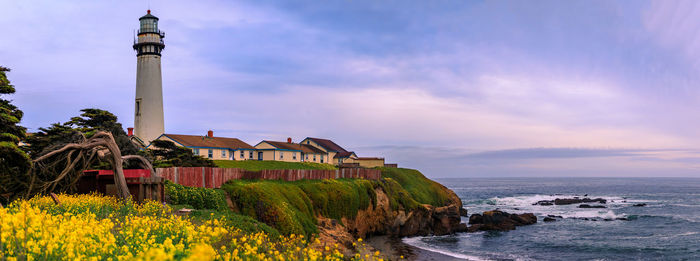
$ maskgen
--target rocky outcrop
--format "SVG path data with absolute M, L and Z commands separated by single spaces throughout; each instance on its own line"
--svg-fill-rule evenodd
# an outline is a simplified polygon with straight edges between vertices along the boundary
M 539 201 L 533 204 L 534 205 L 548 206 L 551 205 L 568 205 L 572 204 L 589 203 L 595 203 L 606 204 L 607 200 L 602 198 L 597 198 L 593 199 L 587 198 L 581 198 L 576 197 L 572 198 L 557 198 L 554 200 L 545 200 Z
M 579 208 L 607 208 L 606 206 L 600 205 L 594 205 L 582 204 L 577 207 Z
M 542 220 L 545 222 L 552 222 L 557 220 L 555 218 L 547 217 L 546 217 Z
M 470 218 L 468 232 L 485 231 L 505 231 L 514 230 L 518 226 L 528 225 L 537 223 L 537 218 L 533 213 L 516 214 L 512 214 L 498 210 L 493 210 L 491 211 L 483 212 L 483 214 L 473 214 Z
M 372 235 L 410 236 L 443 235 L 457 232 L 466 231 L 466 224 L 461 224 L 460 210 L 462 206 L 456 195 L 449 206 L 437 207 L 429 205 L 423 205 L 416 209 L 410 211 L 400 210 L 391 210 L 388 197 L 382 189 L 378 188 L 375 191 L 377 198 L 377 202 L 376 207 L 370 206 L 368 209 L 359 211 L 355 218 L 343 218 L 342 222 L 350 233 L 357 237 L 366 237 Z

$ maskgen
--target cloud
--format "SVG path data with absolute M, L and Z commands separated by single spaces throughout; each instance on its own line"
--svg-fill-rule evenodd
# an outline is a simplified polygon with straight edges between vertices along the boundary
M 529 148 L 527 149 L 515 149 L 505 150 L 487 151 L 465 155 L 466 158 L 485 159 L 501 160 L 506 159 L 534 159 L 551 158 L 578 158 L 601 157 L 611 157 L 634 156 L 638 155 L 637 152 L 647 152 L 651 150 L 634 150 L 612 149 L 597 149 L 575 148 Z
M 640 156 L 652 153 L 644 150 L 698 147 L 697 98 L 697 34 L 693 19 L 697 6 L 692 2 L 662 2 L 622 4 L 545 1 L 539 5 L 487 2 L 356 2 L 320 3 L 202 1 L 195 4 L 183 1 L 153 1 L 150 6 L 161 19 L 161 29 L 167 32 L 163 64 L 166 130 L 174 133 L 199 134 L 213 128 L 217 135 L 239 137 L 253 144 L 262 139 L 301 138 L 311 136 L 329 137 L 347 147 L 358 148 L 359 155 L 386 156 L 392 162 L 419 167 L 441 175 L 459 173 L 461 168 L 503 175 L 521 170 L 569 170 L 574 160 L 623 172 L 625 165 L 637 170 L 641 163 L 693 167 L 695 155 L 658 160 L 660 154 Z M 0 22 L 8 25 L 0 42 L 0 61 L 13 69 L 9 77 L 19 90 L 12 98 L 25 112 L 23 124 L 32 129 L 67 120 L 84 107 L 99 107 L 115 112 L 126 127 L 133 121 L 133 90 L 135 83 L 135 56 L 131 48 L 133 32 L 146 7 L 143 2 L 34 2 L 2 1 Z M 497 161 L 508 161 L 499 171 Z M 556 148 L 521 150 L 512 148 Z

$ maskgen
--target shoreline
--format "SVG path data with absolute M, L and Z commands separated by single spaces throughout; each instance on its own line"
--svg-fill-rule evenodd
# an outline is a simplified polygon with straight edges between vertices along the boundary
M 402 255 L 405 260 L 415 260 L 456 261 L 461 261 L 465 260 L 448 255 L 423 249 L 404 243 L 401 238 L 386 236 L 373 236 L 364 241 L 370 246 L 381 252 L 386 257 L 390 260 L 401 260 Z

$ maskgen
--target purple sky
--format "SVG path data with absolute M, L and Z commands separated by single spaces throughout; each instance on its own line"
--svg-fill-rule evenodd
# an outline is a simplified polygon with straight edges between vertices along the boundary
M 253 145 L 263 139 L 284 140 L 289 136 L 298 141 L 308 136 L 329 138 L 363 156 L 383 156 L 390 162 L 419 169 L 431 177 L 570 176 L 700 176 L 700 88 L 700 1 L 286 1 L 152 1 L 150 7 L 166 33 L 163 68 L 166 133 L 203 134 L 211 128 L 217 136 L 237 137 Z M 114 112 L 125 126 L 132 126 L 136 60 L 131 44 L 138 21 L 150 4 L 145 1 L 0 1 L 0 24 L 4 24 L 0 44 L 0 64 L 14 69 L 8 76 L 19 92 L 10 98 L 26 113 L 22 124 L 32 131 L 76 116 L 81 108 L 96 107 Z

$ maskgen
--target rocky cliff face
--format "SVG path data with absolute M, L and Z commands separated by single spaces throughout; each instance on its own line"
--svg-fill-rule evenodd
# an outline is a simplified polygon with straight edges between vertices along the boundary
M 370 205 L 367 209 L 359 211 L 356 217 L 351 219 L 345 217 L 341 220 L 344 225 L 346 231 L 356 237 L 362 238 L 373 235 L 411 236 L 428 235 L 432 234 L 441 235 L 453 233 L 466 230 L 466 224 L 460 224 L 460 210 L 462 206 L 461 200 L 452 192 L 453 196 L 449 205 L 440 207 L 425 205 L 410 211 L 400 210 L 392 210 L 389 204 L 388 196 L 382 189 L 378 188 L 374 190 L 377 196 L 377 202 L 376 207 Z M 332 229 L 337 231 L 336 226 L 320 226 L 320 230 Z

